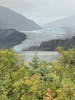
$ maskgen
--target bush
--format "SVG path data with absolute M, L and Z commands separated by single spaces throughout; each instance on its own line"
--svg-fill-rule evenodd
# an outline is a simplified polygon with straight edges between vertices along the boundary
M 60 52 L 60 57 L 57 62 L 51 62 L 41 61 L 38 57 L 34 57 L 31 62 L 30 65 L 30 67 L 26 66 L 24 62 L 20 60 L 18 55 L 13 51 L 15 50 L 10 49 L 8 50 L 1 50 L 0 53 L 0 100 L 75 100 L 75 79 L 75 49 L 70 49 L 67 51 L 62 50 L 62 52 Z

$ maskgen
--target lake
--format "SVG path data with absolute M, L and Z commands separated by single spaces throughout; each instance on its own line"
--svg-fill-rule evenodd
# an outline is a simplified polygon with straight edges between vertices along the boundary
M 57 60 L 57 59 L 59 55 L 57 52 L 49 51 L 51 52 L 45 51 L 37 51 L 39 52 L 31 51 L 23 51 L 21 50 L 26 49 L 32 46 L 39 46 L 42 42 L 55 39 L 64 39 L 69 36 L 70 37 L 73 35 L 71 33 L 75 33 L 70 30 L 70 34 L 68 30 L 68 32 L 66 31 L 62 28 L 47 28 L 49 29 L 45 29 L 34 31 L 28 31 L 30 32 L 26 31 L 22 31 L 23 33 L 27 35 L 27 39 L 26 39 L 20 44 L 15 46 L 14 48 L 18 53 L 21 57 L 23 59 L 27 62 L 30 62 L 33 56 L 35 56 L 37 54 L 38 57 L 42 60 L 53 61 Z
M 41 60 L 48 61 L 56 61 L 57 60 L 59 56 L 58 52 L 53 51 L 47 52 L 49 51 L 25 51 L 21 52 L 18 52 L 18 53 L 21 58 L 22 59 L 27 63 L 29 63 L 36 54 Z

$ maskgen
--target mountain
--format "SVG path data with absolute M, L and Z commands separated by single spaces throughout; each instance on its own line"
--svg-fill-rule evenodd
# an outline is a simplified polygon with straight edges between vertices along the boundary
M 9 29 L 1 30 L 0 28 L 0 49 L 3 49 L 10 48 L 21 43 L 22 41 L 26 39 L 26 35 L 22 33 L 17 31 L 14 29 Z
M 66 50 L 70 48 L 75 48 L 75 36 L 71 37 L 73 38 L 65 39 L 59 39 L 47 41 L 40 44 L 40 46 L 37 46 L 31 47 L 27 50 L 32 51 L 36 50 L 39 51 L 55 51 L 58 46 L 60 46 L 64 48 L 64 50 Z
M 75 27 L 75 16 L 69 16 L 71 17 L 67 17 L 63 19 L 62 19 L 49 23 L 43 26 L 46 27 Z
M 40 29 L 40 26 L 33 21 L 16 12 L 11 10 L 11 9 L 4 7 L 0 6 L 0 29 L 10 29 L 11 28 L 22 31 L 29 31 L 36 30 Z

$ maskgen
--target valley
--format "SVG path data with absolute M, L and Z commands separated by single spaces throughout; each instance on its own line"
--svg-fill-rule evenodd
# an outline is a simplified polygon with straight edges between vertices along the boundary
M 49 28 L 33 31 L 21 31 L 26 34 L 27 37 L 21 44 L 14 46 L 14 48 L 17 52 L 22 51 L 35 51 L 37 49 L 38 51 L 37 47 L 41 46 L 39 45 L 43 43 L 44 45 L 43 41 L 44 42 L 52 40 L 56 40 L 57 39 L 62 40 L 72 38 L 72 36 L 75 36 L 75 28 L 63 28 L 58 27 L 54 28 Z M 45 51 L 43 48 L 42 51 L 44 50 Z M 39 50 L 41 50 L 40 48 Z

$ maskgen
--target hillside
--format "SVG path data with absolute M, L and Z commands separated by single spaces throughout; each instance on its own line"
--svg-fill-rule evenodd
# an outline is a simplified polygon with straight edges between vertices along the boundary
M 0 30 L 0 49 L 10 48 L 21 43 L 22 41 L 26 39 L 26 35 L 13 29 L 7 29 L 5 30 Z
M 67 39 L 60 39 L 52 40 L 41 43 L 39 47 L 37 46 L 31 47 L 27 50 L 32 51 L 36 50 L 39 51 L 55 51 L 58 46 L 60 46 L 64 48 L 64 50 L 66 50 L 70 48 L 75 48 L 75 36 L 71 37 L 73 38 Z
M 75 27 L 75 16 L 71 16 L 69 17 L 68 17 L 58 20 L 55 21 L 47 24 L 43 26 L 46 27 Z
M 40 29 L 40 26 L 33 21 L 27 18 L 22 15 L 19 14 L 14 11 L 11 10 L 11 9 L 0 6 L 0 29 L 10 29 L 11 28 L 22 31 L 29 31 L 36 30 Z

